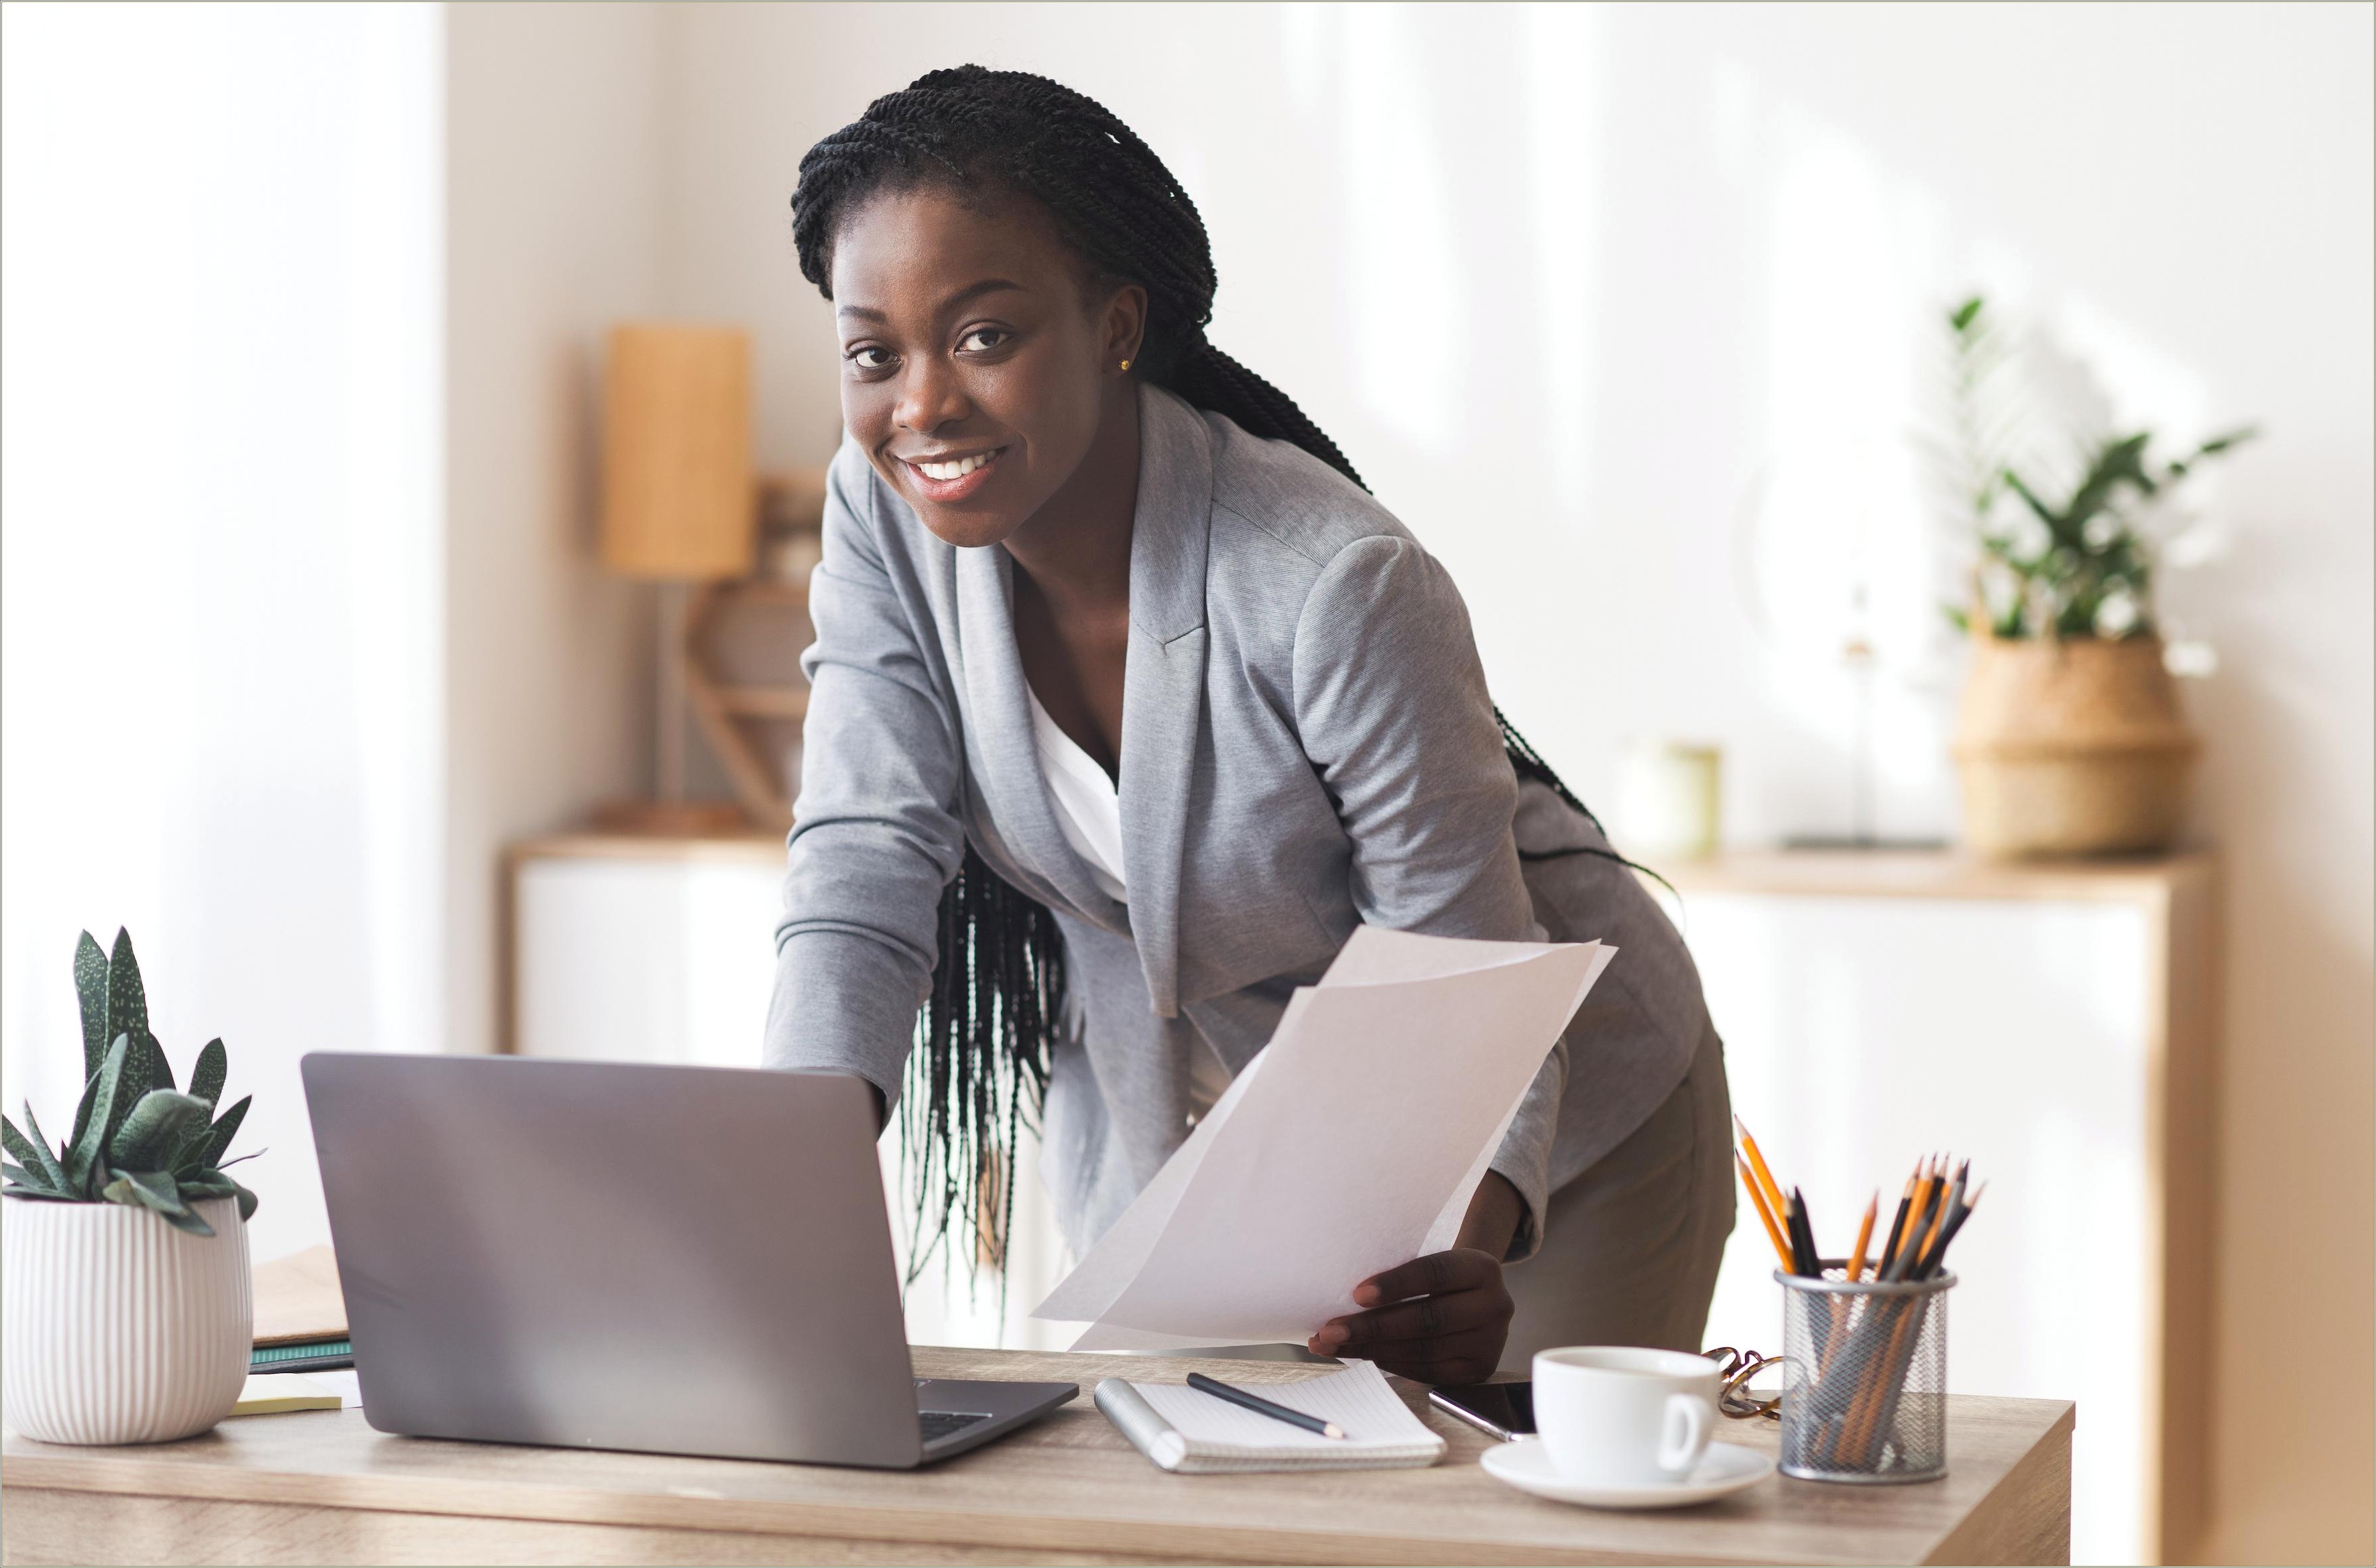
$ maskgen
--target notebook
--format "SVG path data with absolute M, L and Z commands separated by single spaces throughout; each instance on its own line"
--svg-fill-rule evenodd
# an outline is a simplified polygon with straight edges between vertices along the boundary
M 1446 1443 L 1416 1417 L 1372 1362 L 1355 1360 L 1337 1372 L 1289 1384 L 1264 1384 L 1250 1390 L 1273 1402 L 1335 1422 L 1348 1434 L 1341 1441 L 1313 1433 L 1179 1384 L 1138 1383 L 1111 1377 L 1098 1384 L 1095 1404 L 1144 1455 L 1164 1470 L 1185 1474 L 1285 1470 L 1421 1467 L 1433 1464 L 1444 1453 Z
M 254 1340 L 251 1362 L 252 1372 L 304 1372 L 351 1367 L 353 1360 L 341 1288 L 331 1248 L 319 1246 L 253 1268 Z

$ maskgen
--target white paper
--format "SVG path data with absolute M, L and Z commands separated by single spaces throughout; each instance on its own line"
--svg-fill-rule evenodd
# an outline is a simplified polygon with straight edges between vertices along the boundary
M 1319 985 L 1295 992 L 1271 1040 L 1113 1227 L 1036 1311 L 1036 1318 L 1088 1322 L 1075 1349 L 1141 1349 L 1302 1340 L 1328 1319 L 1356 1310 L 1349 1291 L 1369 1276 L 1448 1244 L 1538 1069 L 1615 951 L 1605 944 L 1504 944 L 1433 937 L 1360 927 Z

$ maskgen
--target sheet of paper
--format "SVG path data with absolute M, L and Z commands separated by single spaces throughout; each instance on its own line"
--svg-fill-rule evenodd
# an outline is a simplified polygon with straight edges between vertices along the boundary
M 1329 1318 L 1355 1309 L 1349 1291 L 1363 1277 L 1447 1244 L 1537 1070 L 1616 950 L 1604 944 L 1500 944 L 1422 936 L 1361 927 L 1318 986 L 1296 992 L 1270 1042 L 1082 1264 L 1034 1312 L 1038 1318 L 1087 1322 L 1075 1349 L 1145 1349 L 1300 1340 Z

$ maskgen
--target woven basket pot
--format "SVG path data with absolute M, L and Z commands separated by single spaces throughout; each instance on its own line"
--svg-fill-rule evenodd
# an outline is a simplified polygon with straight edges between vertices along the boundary
M 2163 664 L 2163 644 L 2156 637 L 2010 640 L 1977 636 L 1953 752 L 1962 775 L 1966 839 L 1972 850 L 1996 859 L 2144 852 L 2168 849 L 2179 832 L 2199 743 L 2184 725 L 2174 681 Z
M 0 1402 L 8 1426 L 24 1436 L 55 1443 L 106 1444 L 172 1441 L 203 1432 L 230 1414 L 244 1387 L 251 1351 L 252 1290 L 247 1238 L 234 1199 L 204 1199 L 193 1206 L 218 1232 L 209 1239 L 180 1231 L 147 1209 L 111 1203 L 67 1203 L 11 1197 L 0 1202 L 0 1311 L 6 1354 L 0 1356 Z

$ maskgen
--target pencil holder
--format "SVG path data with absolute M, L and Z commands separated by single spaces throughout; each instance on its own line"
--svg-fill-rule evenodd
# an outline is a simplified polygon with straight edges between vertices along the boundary
M 1861 1484 L 1898 1484 L 1937 1479 L 1946 1472 L 1945 1409 L 1947 1348 L 1946 1294 L 1957 1281 L 1951 1272 L 1918 1283 L 1847 1282 L 1844 1265 L 1834 1262 L 1819 1278 L 1776 1272 L 1784 1291 L 1785 1345 L 1780 1439 L 1782 1472 L 1800 1479 Z

